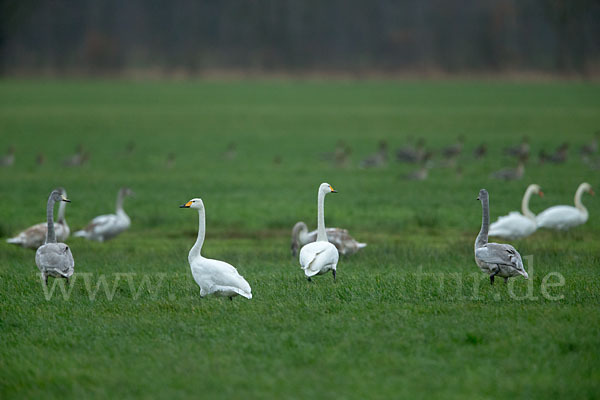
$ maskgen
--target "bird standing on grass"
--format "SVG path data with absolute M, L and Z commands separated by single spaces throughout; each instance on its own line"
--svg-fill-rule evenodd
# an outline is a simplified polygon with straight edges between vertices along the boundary
M 346 229 L 338 228 L 327 228 L 326 233 L 328 241 L 335 245 L 341 255 L 352 254 L 367 246 L 367 244 L 358 242 L 355 239 L 351 237 Z M 312 242 L 315 242 L 318 234 L 318 230 L 316 230 L 309 232 L 306 223 L 300 221 L 294 225 L 292 232 L 291 252 L 295 256 L 298 252 L 298 248 Z
M 125 197 L 135 194 L 131 189 L 124 187 L 119 190 L 116 203 L 116 213 L 98 216 L 93 219 L 85 228 L 74 233 L 74 237 L 82 237 L 91 240 L 102 242 L 113 238 L 129 228 L 131 224 L 130 218 L 123 209 L 123 202 Z
M 575 194 L 574 202 L 575 206 L 560 205 L 551 207 L 538 214 L 536 218 L 537 224 L 539 228 L 546 228 L 558 230 L 567 230 L 571 228 L 585 223 L 588 219 L 589 215 L 587 210 L 580 199 L 585 191 L 594 196 L 594 191 L 589 183 L 584 182 L 580 184 Z
M 530 184 L 527 189 L 522 200 L 522 213 L 515 211 L 509 213 L 509 215 L 499 217 L 497 221 L 491 224 L 489 232 L 489 236 L 496 236 L 504 238 L 513 239 L 525 237 L 530 235 L 536 231 L 537 225 L 535 214 L 533 214 L 529 208 L 529 201 L 532 194 L 537 194 L 542 198 L 544 194 L 538 184 Z
M 488 243 L 489 213 L 489 196 L 487 190 L 481 189 L 477 198 L 482 203 L 482 225 L 475 242 L 474 249 L 475 259 L 476 263 L 482 271 L 490 276 L 490 282 L 493 286 L 495 276 L 503 277 L 506 284 L 508 282 L 508 278 L 521 275 L 528 279 L 528 275 L 523 266 L 521 257 L 517 250 L 512 246 L 508 244 Z
M 57 278 L 65 278 L 68 282 L 74 271 L 74 260 L 69 246 L 63 243 L 57 243 L 54 229 L 53 212 L 54 205 L 56 201 L 71 202 L 56 189 L 49 195 L 47 206 L 47 233 L 45 243 L 37 249 L 35 258 L 36 264 L 41 273 L 42 278 L 47 285 L 48 275 Z
M 200 198 L 195 198 L 180 206 L 180 208 L 192 208 L 198 210 L 199 218 L 199 227 L 197 239 L 194 245 L 189 252 L 188 259 L 194 280 L 199 285 L 201 298 L 202 297 L 212 294 L 219 297 L 229 297 L 231 301 L 233 297 L 239 295 L 248 299 L 252 298 L 251 288 L 247 281 L 239 274 L 236 268 L 225 262 L 206 258 L 201 255 L 201 252 L 205 237 L 205 210 L 203 202 Z
M 331 270 L 335 282 L 336 276 L 336 271 L 339 255 L 337 248 L 328 241 L 324 220 L 324 199 L 327 193 L 337 193 L 328 183 L 323 183 L 319 186 L 318 193 L 318 225 L 316 241 L 305 245 L 300 249 L 299 259 L 302 270 L 303 269 L 308 281 L 311 281 L 312 276 L 324 274 Z

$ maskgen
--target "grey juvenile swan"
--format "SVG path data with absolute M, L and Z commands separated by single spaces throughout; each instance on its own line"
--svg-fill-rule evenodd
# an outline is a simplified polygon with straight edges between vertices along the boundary
M 352 237 L 351 237 L 346 229 L 338 228 L 326 228 L 327 240 L 337 248 L 339 253 L 343 255 L 352 254 L 367 246 L 367 244 L 358 242 Z M 315 242 L 317 240 L 318 230 L 316 230 L 309 232 L 306 223 L 300 221 L 295 224 L 292 231 L 291 251 L 292 255 L 296 256 L 299 248 L 309 243 Z
M 48 276 L 52 276 L 56 278 L 65 278 L 68 282 L 74 271 L 74 260 L 71 252 L 69 246 L 63 243 L 57 243 L 54 229 L 53 212 L 55 202 L 59 201 L 66 202 L 71 202 L 56 189 L 49 195 L 47 206 L 47 232 L 45 244 L 37 249 L 35 260 L 43 280 L 47 285 Z
M 476 239 L 474 247 L 475 260 L 481 271 L 490 275 L 490 282 L 493 286 L 495 276 L 503 277 L 506 283 L 509 277 L 517 276 L 521 275 L 528 279 L 528 274 L 524 269 L 521 256 L 515 248 L 508 244 L 488 243 L 489 213 L 489 198 L 487 190 L 481 188 L 477 200 L 480 200 L 482 204 L 482 224 L 481 229 Z

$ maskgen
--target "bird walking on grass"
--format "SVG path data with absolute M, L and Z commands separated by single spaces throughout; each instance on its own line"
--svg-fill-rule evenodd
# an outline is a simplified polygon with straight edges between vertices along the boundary
M 506 284 L 510 277 L 518 276 L 522 276 L 528 279 L 528 275 L 523 266 L 522 259 L 517 250 L 512 246 L 508 244 L 488 243 L 489 215 L 489 196 L 487 190 L 481 189 L 477 198 L 482 203 L 482 223 L 480 231 L 475 241 L 474 249 L 475 261 L 481 271 L 489 275 L 491 284 L 493 285 L 495 276 L 503 277 Z
M 316 241 L 305 245 L 301 248 L 299 256 L 299 262 L 309 282 L 312 276 L 324 274 L 331 270 L 335 282 L 337 265 L 339 257 L 339 253 L 336 247 L 328 241 L 324 219 L 324 200 L 327 193 L 337 193 L 328 183 L 323 183 L 319 186 L 318 193 L 318 225 Z

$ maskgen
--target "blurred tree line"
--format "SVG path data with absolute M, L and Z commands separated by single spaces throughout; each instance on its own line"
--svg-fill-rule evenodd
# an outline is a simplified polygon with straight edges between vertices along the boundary
M 343 72 L 359 74 L 365 72 L 442 72 L 447 73 L 525 71 L 597 75 L 600 65 L 600 0 L 224 0 L 0 0 L 0 66 L 2 74 L 66 74 L 73 73 L 110 74 L 128 71 L 188 72 L 193 74 L 217 70 L 276 72 Z

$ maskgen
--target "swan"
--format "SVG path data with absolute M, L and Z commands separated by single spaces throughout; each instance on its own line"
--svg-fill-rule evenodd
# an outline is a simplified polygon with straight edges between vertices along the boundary
M 489 274 L 490 278 L 490 282 L 493 286 L 495 276 L 503 277 L 506 283 L 509 277 L 517 276 L 521 275 L 528 279 L 528 274 L 524 269 L 521 257 L 517 250 L 512 246 L 508 244 L 488 243 L 489 211 L 489 199 L 487 190 L 481 189 L 477 198 L 482 204 L 482 225 L 474 246 L 474 253 L 476 263 L 483 272 Z
M 530 235 L 536 231 L 537 225 L 535 215 L 529 210 L 529 201 L 532 194 L 538 194 L 541 198 L 544 195 L 539 185 L 535 184 L 530 184 L 527 189 L 522 200 L 522 214 L 516 211 L 510 212 L 509 215 L 499 217 L 498 220 L 490 225 L 489 236 L 495 236 L 510 239 L 522 238 Z
M 336 269 L 339 257 L 337 247 L 328 241 L 324 220 L 324 199 L 326 194 L 331 193 L 337 193 L 328 183 L 323 183 L 319 186 L 318 193 L 318 228 L 316 241 L 305 245 L 300 249 L 299 259 L 301 267 L 304 271 L 306 277 L 310 282 L 312 276 L 324 274 L 330 270 L 332 271 L 334 282 L 336 278 Z
M 251 287 L 245 279 L 238 272 L 236 268 L 225 262 L 206 258 L 201 255 L 201 250 L 204 242 L 205 234 L 205 210 L 203 202 L 200 198 L 195 198 L 180 206 L 180 208 L 192 208 L 198 210 L 199 218 L 199 227 L 197 239 L 194 245 L 189 252 L 188 259 L 194 280 L 199 285 L 201 298 L 211 294 L 222 297 L 229 297 L 231 301 L 234 296 L 239 295 L 248 299 L 252 299 Z
M 338 228 L 327 228 L 326 231 L 328 241 L 334 245 L 342 255 L 352 254 L 367 246 L 367 244 L 358 242 L 353 238 L 351 237 L 346 229 Z M 292 238 L 291 247 L 292 255 L 296 255 L 300 246 L 303 246 L 311 242 L 315 242 L 318 234 L 318 230 L 316 230 L 309 232 L 306 223 L 300 221 L 294 225 L 292 232 Z
M 41 273 L 42 278 L 47 285 L 48 275 L 57 278 L 65 278 L 68 282 L 74 271 L 74 260 L 71 252 L 69 246 L 63 243 L 57 243 L 54 227 L 53 216 L 53 210 L 55 202 L 59 201 L 64 202 L 70 202 L 60 191 L 55 190 L 49 195 L 47 206 L 47 231 L 45 243 L 37 249 L 35 258 L 36 264 Z
M 9 243 L 19 245 L 26 248 L 36 249 L 45 243 L 47 232 L 47 223 L 43 222 L 32 226 L 21 232 L 17 236 L 5 240 Z M 70 229 L 66 221 L 65 216 L 66 202 L 61 202 L 59 206 L 58 219 L 54 226 L 55 236 L 59 242 L 64 242 L 69 237 Z M 58 188 L 59 193 L 67 198 L 67 191 L 63 188 Z
M 587 192 L 594 196 L 594 191 L 589 183 L 584 182 L 579 185 L 574 198 L 575 207 L 563 205 L 555 206 L 549 208 L 537 215 L 536 219 L 538 227 L 560 230 L 567 230 L 571 228 L 585 223 L 588 218 L 588 212 L 581 201 L 582 193 Z
M 118 191 L 116 206 L 116 213 L 98 216 L 93 219 L 85 228 L 74 233 L 74 237 L 80 237 L 101 242 L 115 237 L 130 227 L 131 223 L 130 219 L 123 209 L 123 201 L 126 196 L 129 196 L 134 194 L 131 189 L 124 187 Z

